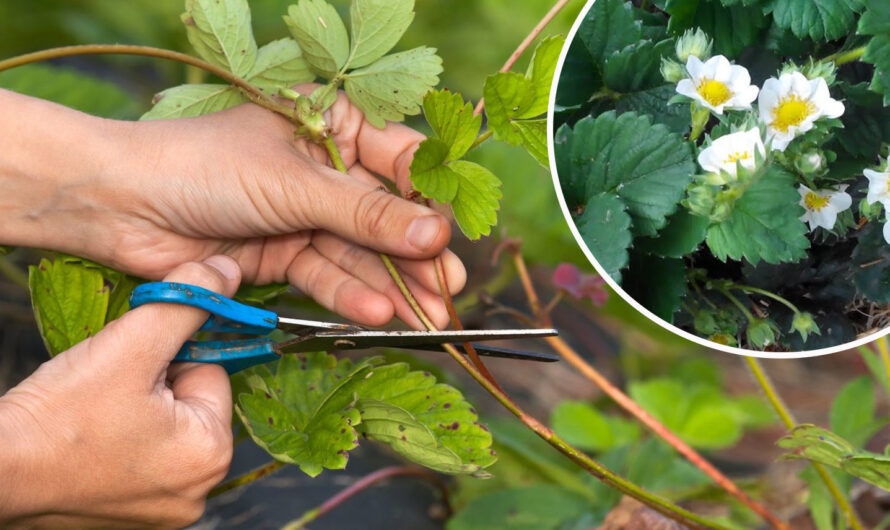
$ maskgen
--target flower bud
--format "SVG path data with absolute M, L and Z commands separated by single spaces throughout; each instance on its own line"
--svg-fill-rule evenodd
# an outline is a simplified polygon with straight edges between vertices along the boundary
M 724 333 L 717 333 L 708 337 L 708 340 L 717 344 L 719 344 L 733 347 L 737 345 L 736 339 L 731 335 Z
M 771 344 L 775 341 L 775 335 L 772 323 L 765 319 L 754 318 L 750 322 L 747 329 L 746 334 L 748 341 L 753 347 L 761 349 Z
M 686 203 L 691 212 L 703 217 L 709 217 L 714 204 L 714 194 L 711 186 L 704 184 L 693 184 L 688 188 L 687 193 L 688 194 Z
M 807 312 L 798 312 L 793 318 L 790 331 L 795 331 L 799 333 L 805 342 L 810 333 L 821 335 L 821 332 L 814 320 L 813 315 Z
M 724 185 L 735 179 L 728 172 L 722 171 L 718 173 L 713 172 L 705 174 L 702 179 L 707 185 L 720 186 Z
M 688 73 L 683 65 L 667 57 L 663 57 L 661 61 L 660 72 L 666 82 L 672 83 L 676 83 L 685 78 L 688 77 Z
M 811 59 L 809 63 L 803 66 L 799 71 L 810 80 L 814 80 L 818 78 L 823 78 L 829 86 L 833 85 L 836 79 L 836 74 L 837 68 L 834 62 L 830 61 L 814 61 Z
M 710 335 L 714 334 L 719 330 L 719 326 L 717 325 L 714 313 L 707 310 L 699 310 L 694 316 L 694 328 L 699 334 L 706 335 Z
M 871 220 L 876 220 L 880 218 L 883 207 L 881 202 L 877 201 L 870 203 L 866 199 L 862 199 L 859 204 L 859 211 L 861 216 Z
M 677 41 L 675 49 L 677 57 L 681 63 L 685 64 L 690 56 L 695 56 L 703 61 L 711 57 L 712 41 L 705 32 L 698 28 L 686 30 L 682 36 Z
M 795 168 L 803 174 L 806 175 L 816 175 L 822 172 L 826 166 L 826 158 L 822 152 L 814 149 L 801 154 L 795 162 Z

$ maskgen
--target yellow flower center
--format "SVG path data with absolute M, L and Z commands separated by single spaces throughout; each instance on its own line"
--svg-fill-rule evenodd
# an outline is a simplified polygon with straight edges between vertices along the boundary
M 747 151 L 741 153 L 737 152 L 730 154 L 725 161 L 725 163 L 730 164 L 734 164 L 738 162 L 747 160 L 751 158 L 751 154 Z
M 807 193 L 804 197 L 804 203 L 806 208 L 813 211 L 820 212 L 823 208 L 827 206 L 829 202 L 829 197 L 825 197 L 817 194 L 811 191 Z
M 798 95 L 792 94 L 782 100 L 773 110 L 773 118 L 772 127 L 781 132 L 787 132 L 790 127 L 799 125 L 816 110 L 814 105 L 809 101 L 800 99 Z
M 727 85 L 719 81 L 706 79 L 702 79 L 697 88 L 697 92 L 706 102 L 715 107 L 727 102 L 733 95 Z

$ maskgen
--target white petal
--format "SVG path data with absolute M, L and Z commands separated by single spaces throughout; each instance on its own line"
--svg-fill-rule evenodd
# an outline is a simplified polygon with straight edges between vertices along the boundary
M 680 94 L 692 98 L 700 97 L 696 89 L 695 85 L 691 79 L 682 79 L 677 83 L 676 91 Z
M 821 106 L 822 114 L 829 118 L 837 118 L 843 115 L 845 111 L 845 107 L 843 103 L 837 100 L 836 100 L 830 98 Z
M 806 186 L 802 184 L 800 184 L 798 190 L 800 195 L 802 199 L 806 196 L 806 194 L 810 193 L 812 190 Z M 801 201 L 801 205 L 803 205 L 803 201 Z
M 851 207 L 852 203 L 852 199 L 850 195 L 841 191 L 837 191 L 839 192 L 832 193 L 829 201 L 829 205 L 837 210 L 837 212 L 841 212 L 846 210 Z
M 732 100 L 737 107 L 746 109 L 750 108 L 753 101 L 758 98 L 759 88 L 753 85 L 749 85 L 736 92 Z
M 717 173 L 719 172 L 722 166 L 722 161 L 725 160 L 725 156 L 716 149 L 713 145 L 701 151 L 698 158 L 699 165 L 706 171 Z
M 812 213 L 812 217 L 817 225 L 829 230 L 833 228 L 837 219 L 837 211 L 829 205 L 822 208 L 821 211 Z
M 728 82 L 732 72 L 732 65 L 726 57 L 721 55 L 717 55 L 709 59 L 705 64 L 705 73 L 710 74 L 709 77 L 724 82 Z
M 697 80 L 701 78 L 702 72 L 704 67 L 704 63 L 695 55 L 689 55 L 686 66 L 687 71 L 693 80 Z
M 784 151 L 793 139 L 793 136 L 770 129 L 773 134 L 770 138 L 772 139 L 771 146 L 772 150 Z
M 886 222 L 883 227 L 883 235 L 885 240 L 889 245 L 890 243 L 890 222 Z
M 799 72 L 792 72 L 790 75 L 790 81 L 789 88 L 790 92 L 798 95 L 802 99 L 809 99 L 811 95 L 810 81 L 805 76 Z
M 890 172 L 880 172 L 870 169 L 864 169 L 863 173 L 870 182 L 886 182 L 889 177 L 890 179 Z

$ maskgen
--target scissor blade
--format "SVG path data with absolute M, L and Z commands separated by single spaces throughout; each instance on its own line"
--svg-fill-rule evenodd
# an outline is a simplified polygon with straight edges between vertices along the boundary
M 486 345 L 478 343 L 472 343 L 473 347 L 479 355 L 491 357 L 540 362 L 555 362 L 560 360 L 559 356 L 547 353 L 529 351 Z M 433 351 L 444 352 L 442 345 L 434 345 L 432 346 L 416 346 L 412 349 L 428 351 Z M 466 354 L 466 350 L 460 343 L 454 345 L 460 352 Z
M 359 349 L 378 347 L 407 348 L 418 348 L 424 346 L 438 346 L 444 343 L 455 343 L 494 340 L 536 338 L 558 335 L 556 329 L 508 329 L 502 330 L 423 331 L 382 331 L 370 330 L 348 331 L 321 331 L 278 344 L 281 353 L 289 353 L 315 351 Z
M 318 330 L 322 329 L 333 330 L 356 331 L 365 329 L 359 326 L 348 324 L 319 321 L 299 319 L 278 317 L 277 328 L 289 333 L 298 334 L 302 334 L 310 330 Z

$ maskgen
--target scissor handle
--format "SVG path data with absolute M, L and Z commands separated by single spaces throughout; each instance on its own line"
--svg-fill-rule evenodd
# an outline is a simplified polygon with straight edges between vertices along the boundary
M 173 362 L 198 362 L 219 364 L 230 374 L 261 364 L 276 360 L 279 356 L 276 352 L 275 343 L 272 339 L 254 339 L 223 341 L 187 341 L 173 360 Z
M 172 303 L 194 307 L 209 312 L 210 316 L 200 329 L 204 331 L 221 332 L 233 332 L 257 335 L 265 335 L 276 329 L 278 318 L 276 313 L 240 303 L 214 292 L 201 287 L 188 284 L 171 282 L 151 282 L 137 286 L 130 295 L 130 307 L 135 308 L 147 303 Z

